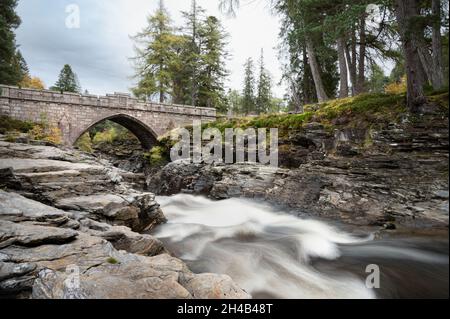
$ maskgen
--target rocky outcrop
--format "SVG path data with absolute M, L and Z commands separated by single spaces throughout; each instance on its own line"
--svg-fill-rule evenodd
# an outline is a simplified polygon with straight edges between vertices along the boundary
M 112 166 L 107 162 L 74 150 L 63 150 L 55 147 L 36 145 L 29 145 L 0 141 L 0 174 L 2 178 L 0 185 L 31 199 L 66 210 L 78 211 L 82 213 L 89 213 L 92 219 L 117 225 L 127 226 L 138 232 L 151 229 L 161 223 L 165 222 L 165 218 L 154 198 L 153 194 L 133 190 L 133 185 L 127 182 L 130 178 L 130 172 L 122 171 Z
M 336 220 L 352 224 L 378 226 L 390 229 L 405 227 L 409 229 L 429 227 L 448 228 L 448 122 L 441 118 L 428 119 L 432 125 L 427 126 L 420 121 L 412 123 L 405 120 L 403 124 L 393 124 L 377 129 L 362 127 L 331 130 L 318 123 L 310 123 L 300 130 L 290 132 L 280 140 L 280 169 L 250 163 L 229 165 L 187 164 L 182 161 L 171 163 L 154 175 L 148 176 L 148 189 L 158 194 L 169 195 L 181 192 L 206 195 L 217 200 L 233 197 L 255 198 L 291 208 L 294 213 Z
M 217 298 L 250 298 L 248 294 L 235 285 L 231 278 L 222 275 L 192 273 L 182 261 L 169 255 L 161 242 L 149 234 L 141 233 L 152 229 L 166 220 L 153 194 L 135 190 L 123 175 L 129 174 L 111 166 L 106 162 L 73 150 L 64 150 L 49 146 L 19 144 L 0 141 L 0 269 L 0 298 L 6 297 L 43 299 L 52 298 Z

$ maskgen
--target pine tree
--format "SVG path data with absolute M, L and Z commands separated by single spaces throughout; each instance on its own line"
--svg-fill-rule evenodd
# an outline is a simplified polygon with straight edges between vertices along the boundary
M 150 99 L 154 96 L 157 95 L 161 103 L 173 94 L 173 69 L 175 66 L 176 54 L 175 47 L 181 39 L 174 34 L 174 30 L 168 13 L 164 6 L 163 1 L 161 0 L 160 5 L 156 12 L 148 18 L 148 26 L 140 33 L 133 37 L 137 44 L 135 48 L 137 55 L 134 59 L 136 63 L 136 77 L 138 80 L 137 86 L 132 90 L 136 97 Z
M 2 0 L 0 3 L 0 84 L 13 85 L 17 85 L 23 78 L 25 74 L 22 71 L 20 64 L 24 61 L 22 56 L 17 50 L 14 31 L 20 25 L 21 21 L 15 11 L 18 1 L 16 0 Z
M 199 6 L 197 4 L 196 0 L 192 0 L 191 10 L 188 12 L 182 12 L 183 17 L 187 21 L 183 29 L 184 35 L 187 40 L 183 56 L 183 63 L 186 75 L 185 82 L 187 82 L 186 95 L 186 104 L 194 105 L 195 107 L 198 103 L 199 87 L 199 72 L 201 65 L 201 52 L 202 40 L 200 31 L 203 26 L 202 18 L 205 14 L 205 10 Z
M 265 67 L 264 60 L 264 52 L 265 51 L 261 50 L 261 55 L 259 63 L 259 77 L 257 90 L 256 105 L 256 111 L 258 114 L 265 113 L 270 111 L 270 107 L 272 96 L 271 89 L 272 91 L 271 84 L 271 78 L 268 72 Z
M 228 73 L 225 67 L 225 61 L 228 55 L 225 49 L 226 45 L 226 39 L 227 35 L 224 31 L 219 21 L 216 17 L 211 16 L 206 19 L 199 31 L 199 36 L 201 40 L 200 53 L 200 63 L 198 73 L 198 106 L 214 107 L 225 114 L 226 110 L 225 103 L 224 81 Z
M 73 71 L 70 65 L 66 64 L 61 71 L 59 75 L 58 81 L 55 84 L 55 85 L 50 88 L 51 90 L 58 91 L 62 93 L 65 92 L 80 93 L 81 91 L 80 85 L 77 76 Z
M 16 59 L 20 74 L 21 74 L 22 78 L 27 75 L 29 75 L 29 69 L 27 64 L 20 50 L 17 50 L 16 55 Z
M 242 102 L 242 113 L 247 114 L 253 113 L 256 111 L 255 96 L 255 84 L 254 69 L 254 65 L 253 61 L 250 57 L 244 65 L 245 71 L 245 75 Z

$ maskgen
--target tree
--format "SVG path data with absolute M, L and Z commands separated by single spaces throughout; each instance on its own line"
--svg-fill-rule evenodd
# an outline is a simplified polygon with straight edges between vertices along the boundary
M 419 54 L 419 43 L 421 42 L 420 35 L 421 31 L 414 22 L 420 17 L 419 5 L 418 0 L 395 0 L 397 20 L 399 27 L 399 31 L 403 47 L 405 58 L 405 65 L 407 77 L 407 106 L 411 112 L 418 112 L 420 108 L 426 100 L 423 89 L 425 82 L 425 75 Z
M 14 30 L 19 27 L 21 20 L 15 11 L 18 1 L 16 0 L 2 0 L 0 3 L 0 84 L 13 85 L 17 85 L 22 79 L 24 75 L 22 67 L 24 62 L 22 55 L 17 49 L 15 38 Z
M 198 81 L 198 106 L 214 107 L 222 112 L 226 112 L 225 102 L 224 81 L 228 73 L 225 67 L 225 61 L 228 55 L 225 48 L 227 44 L 226 41 L 227 35 L 224 31 L 219 21 L 216 17 L 208 16 L 199 29 L 200 47 L 200 51 L 197 81 Z
M 229 109 L 235 114 L 241 114 L 242 112 L 242 97 L 238 91 L 234 90 L 229 90 L 228 95 L 227 93 L 227 98 L 229 105 Z
M 271 87 L 271 78 L 268 72 L 265 67 L 264 60 L 264 52 L 265 51 L 261 50 L 261 55 L 259 63 L 259 77 L 257 87 L 257 94 L 255 104 L 256 102 L 256 113 L 259 114 L 264 113 L 270 111 L 271 102 L 272 98 Z
M 368 81 L 367 82 L 367 86 L 369 90 L 369 92 L 374 93 L 381 93 L 385 92 L 385 87 L 389 82 L 389 77 L 386 76 L 382 68 L 376 64 L 372 64 L 371 67 L 371 73 Z
M 151 99 L 157 93 L 159 102 L 163 103 L 167 98 L 173 94 L 173 68 L 176 67 L 176 60 L 177 56 L 175 48 L 182 39 L 174 34 L 174 32 L 169 15 L 165 8 L 162 0 L 160 0 L 160 6 L 153 15 L 148 18 L 148 26 L 140 33 L 133 37 L 136 43 L 135 49 L 137 56 L 134 58 L 136 71 L 136 77 L 138 80 L 137 86 L 131 90 L 139 98 Z
M 55 84 L 55 85 L 50 88 L 51 90 L 58 91 L 62 93 L 65 92 L 80 93 L 81 89 L 77 76 L 73 71 L 70 65 L 66 64 L 61 71 L 59 75 L 58 81 Z
M 16 55 L 16 62 L 19 69 L 19 73 L 20 73 L 22 77 L 29 75 L 29 69 L 27 64 L 20 50 L 17 50 Z
M 434 89 L 441 89 L 444 85 L 444 78 L 443 55 L 442 45 L 441 24 L 441 0 L 432 0 L 432 14 L 433 18 L 432 25 L 432 44 L 433 60 L 432 64 L 433 68 L 433 85 Z
M 192 0 L 191 12 L 181 12 L 186 21 L 186 24 L 184 28 L 184 35 L 187 40 L 186 45 L 186 49 L 183 55 L 184 67 L 187 73 L 188 90 L 188 104 L 197 105 L 198 101 L 199 87 L 198 74 L 201 62 L 201 48 L 203 39 L 201 37 L 199 32 L 202 26 L 201 17 L 205 14 L 205 10 L 199 6 L 197 4 L 196 0 Z
M 31 77 L 30 75 L 26 75 L 22 80 L 19 85 L 20 87 L 24 88 L 28 88 L 40 90 L 44 90 L 45 89 L 45 85 L 43 81 L 40 78 L 36 77 Z
M 254 65 L 253 61 L 250 57 L 244 65 L 245 72 L 244 85 L 242 97 L 242 113 L 247 114 L 252 113 L 256 111 L 255 98 L 255 84 L 254 69 Z

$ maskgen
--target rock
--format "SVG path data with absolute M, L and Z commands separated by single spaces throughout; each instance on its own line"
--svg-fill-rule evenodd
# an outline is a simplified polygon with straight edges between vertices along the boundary
M 25 224 L 18 224 L 7 221 L 0 220 L 0 248 L 7 247 L 13 245 L 32 247 L 47 244 L 62 244 L 67 243 L 73 240 L 78 236 L 77 232 L 70 229 L 66 229 L 53 227 L 48 227 Z
M 113 194 L 107 194 L 84 196 L 66 198 L 56 201 L 55 206 L 62 209 L 86 211 L 96 215 L 99 220 L 106 221 L 116 225 L 122 225 L 127 226 L 136 231 L 140 232 L 152 229 L 156 225 L 165 222 L 166 220 L 160 209 L 158 204 L 154 200 L 154 195 L 150 193 L 142 193 L 140 194 L 130 194 L 126 196 L 122 196 Z
M 37 266 L 33 263 L 30 263 L 16 264 L 0 262 L 0 282 L 13 277 L 16 277 L 25 275 L 35 270 Z
M 115 299 L 158 298 L 180 298 L 184 299 L 216 297 L 248 297 L 246 293 L 237 287 L 229 278 L 218 275 L 205 276 L 193 274 L 181 260 L 168 256 L 161 242 L 149 235 L 136 233 L 124 226 L 115 226 L 93 220 L 89 217 L 97 214 L 82 211 L 66 212 L 34 201 L 13 193 L 1 191 L 0 238 L 0 296 L 8 298 L 27 298 L 46 299 L 51 298 L 88 299 L 109 298 Z M 138 215 L 145 215 L 144 220 L 154 221 L 159 211 L 159 205 L 155 202 L 152 194 L 130 193 L 121 197 L 121 205 L 125 202 L 138 208 Z M 64 227 L 73 223 L 78 224 L 78 231 Z M 92 205 L 84 208 L 96 209 L 102 205 Z M 208 294 L 208 284 L 212 291 Z
M 196 276 L 189 275 L 181 281 L 183 285 L 192 295 L 196 299 L 251 299 L 251 296 L 236 285 L 229 276 L 225 275 L 206 274 L 194 275 Z
M 254 198 L 290 208 L 304 215 L 331 219 L 355 225 L 381 226 L 394 220 L 397 228 L 415 228 L 419 227 L 448 228 L 448 123 L 441 118 L 431 118 L 431 126 L 413 122 L 393 123 L 374 129 L 358 127 L 337 128 L 332 132 L 318 123 L 311 123 L 298 130 L 291 130 L 280 139 L 279 152 L 279 161 L 284 167 L 274 169 L 256 164 L 209 165 L 178 162 L 170 163 L 155 174 L 148 175 L 147 180 L 148 189 L 159 195 L 170 195 L 182 192 L 208 196 L 217 200 L 233 197 Z M 416 209 L 420 204 L 421 210 Z
M 196 297 L 187 289 L 191 289 L 196 294 L 207 297 L 207 292 L 202 289 L 207 287 L 206 279 L 210 280 L 210 287 L 215 287 L 215 291 L 211 292 L 210 296 L 220 297 L 229 295 L 234 297 L 247 296 L 243 291 L 236 287 L 221 276 L 213 275 L 203 278 L 199 275 L 192 274 L 182 262 L 175 258 L 165 255 L 161 255 L 154 257 L 142 257 L 135 259 L 119 258 L 117 264 L 103 264 L 83 272 L 79 272 L 75 284 L 68 285 L 69 274 L 45 269 L 40 272 L 33 288 L 32 299 L 51 299 L 76 298 L 99 299 L 188 299 Z M 183 277 L 192 277 L 195 284 L 187 284 L 188 288 L 183 286 Z M 199 283 L 203 281 L 204 287 Z M 223 282 L 221 286 L 218 282 Z
M 149 256 L 154 256 L 165 252 L 162 242 L 152 236 L 133 232 L 129 228 L 121 226 L 113 226 L 104 223 L 100 223 L 90 219 L 83 219 L 80 224 L 87 229 L 83 231 L 92 235 L 103 238 L 112 243 L 115 248 L 119 250 L 123 250 L 132 253 Z
M 66 227 L 71 225 L 76 228 L 79 225 L 73 221 L 70 221 L 69 214 L 63 211 L 43 204 L 26 198 L 15 193 L 0 191 L 0 219 L 4 221 L 21 222 L 29 221 L 39 225 L 58 226 L 62 226 Z

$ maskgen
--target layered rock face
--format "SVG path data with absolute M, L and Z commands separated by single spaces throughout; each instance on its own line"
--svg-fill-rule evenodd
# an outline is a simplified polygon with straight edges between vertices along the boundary
M 193 274 L 182 261 L 169 255 L 159 240 L 143 232 L 150 230 L 166 220 L 152 193 L 145 193 L 133 189 L 133 175 L 119 170 L 102 161 L 73 150 L 64 150 L 49 146 L 9 143 L 0 139 L 0 298 L 8 297 L 45 299 L 50 298 L 251 298 L 248 294 L 237 286 L 229 277 L 215 274 Z
M 240 196 L 262 200 L 292 208 L 294 213 L 332 219 L 350 224 L 380 226 L 387 228 L 421 228 L 434 227 L 448 229 L 448 118 L 432 117 L 425 121 L 421 120 L 416 123 L 408 120 L 401 124 L 392 124 L 376 129 L 364 128 L 329 129 L 318 123 L 310 123 L 300 130 L 292 131 L 280 141 L 279 153 L 280 169 L 250 163 L 229 165 L 188 164 L 181 162 L 171 163 L 157 174 L 148 177 L 149 189 L 158 194 L 168 195 L 183 192 L 208 195 L 216 200 Z

